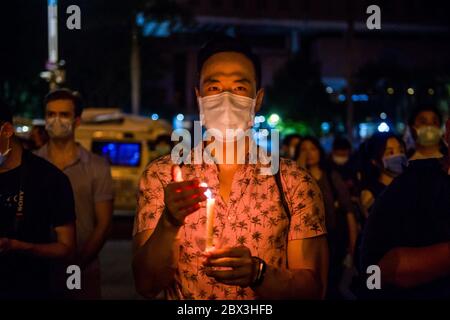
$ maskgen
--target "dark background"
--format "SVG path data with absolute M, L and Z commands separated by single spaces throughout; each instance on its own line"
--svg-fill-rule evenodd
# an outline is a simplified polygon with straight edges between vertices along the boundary
M 342 132 L 363 122 L 377 122 L 381 112 L 387 113 L 387 122 L 400 132 L 410 109 L 419 104 L 436 104 L 446 116 L 449 110 L 450 74 L 450 10 L 445 1 L 428 0 L 352 1 L 295 0 L 273 1 L 267 0 L 213 1 L 201 0 L 155 1 L 59 0 L 59 56 L 66 61 L 67 86 L 79 90 L 89 107 L 119 107 L 131 113 L 130 59 L 133 29 L 137 37 L 141 75 L 140 114 L 146 116 L 156 113 L 170 120 L 178 113 L 196 114 L 196 107 L 193 87 L 195 83 L 195 55 L 199 47 L 208 39 L 222 33 L 239 36 L 253 45 L 263 62 L 262 82 L 267 91 L 263 114 L 274 112 L 300 130 L 323 134 L 322 122 L 330 123 L 332 132 Z M 43 0 L 20 0 L 1 2 L 0 96 L 8 101 L 18 114 L 29 118 L 42 116 L 42 98 L 48 90 L 48 84 L 38 76 L 44 70 L 47 57 L 47 2 Z M 366 7 L 375 3 L 381 7 L 382 30 L 367 30 L 365 23 L 367 18 Z M 66 25 L 66 7 L 76 3 L 81 9 L 81 30 L 67 30 Z M 142 13 L 144 18 L 141 24 L 136 23 L 137 13 Z M 408 94 L 408 88 L 413 88 L 415 94 Z M 359 94 L 367 98 L 360 102 Z

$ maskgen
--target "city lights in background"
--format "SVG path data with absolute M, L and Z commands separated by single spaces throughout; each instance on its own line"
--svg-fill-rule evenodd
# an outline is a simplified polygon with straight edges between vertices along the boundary
M 322 123 L 321 124 L 321 129 L 325 134 L 329 132 L 331 127 L 330 128 L 330 124 L 328 122 L 324 122 Z
M 151 119 L 155 121 L 159 119 L 159 115 L 155 113 L 154 112 L 151 116 Z
M 409 95 L 414 95 L 415 92 L 413 88 L 409 88 L 408 87 L 407 92 Z
M 428 90 L 428 94 L 430 95 L 434 95 L 434 89 L 430 88 Z
M 279 123 L 281 119 L 280 118 L 278 114 L 274 113 L 270 115 L 267 121 L 267 123 L 270 125 L 268 126 L 274 127 Z
M 397 122 L 396 128 L 398 132 L 405 132 L 403 131 L 407 128 L 406 127 L 405 123 L 401 122 L 399 122 L 398 124 Z
M 351 97 L 352 101 L 357 102 L 365 102 L 369 101 L 369 96 L 366 94 L 353 94 Z M 338 95 L 338 99 L 341 103 L 342 102 L 346 101 L 346 97 L 344 94 L 340 94 Z
M 359 125 L 359 134 L 362 139 L 366 138 L 371 135 L 373 130 L 372 129 L 370 125 L 371 124 L 366 123 L 362 123 L 360 124 Z
M 385 122 L 383 122 L 379 124 L 377 129 L 378 129 L 379 132 L 389 132 L 390 130 L 390 129 L 387 123 Z
M 30 128 L 31 127 L 27 126 L 23 125 L 25 126 L 18 126 L 16 129 L 17 133 L 25 133 L 29 132 Z
M 255 116 L 254 121 L 254 123 L 256 127 L 261 126 L 259 125 L 265 122 L 265 117 L 261 115 L 257 116 Z
M 334 93 L 333 92 L 333 88 L 329 86 L 327 87 L 326 88 L 326 92 L 330 94 Z
M 184 115 L 180 113 L 181 114 L 177 114 L 174 118 L 173 116 L 173 127 L 175 130 L 178 129 L 182 129 L 183 127 L 183 120 L 185 119 Z
M 380 117 L 383 121 L 384 120 L 387 118 L 387 114 L 385 112 L 381 112 L 383 113 L 380 113 Z
M 352 101 L 357 102 L 365 102 L 369 100 L 369 98 L 367 94 L 353 94 L 352 97 Z
M 394 89 L 392 87 L 388 87 L 390 88 L 387 88 L 387 92 L 389 95 L 393 95 L 394 93 Z

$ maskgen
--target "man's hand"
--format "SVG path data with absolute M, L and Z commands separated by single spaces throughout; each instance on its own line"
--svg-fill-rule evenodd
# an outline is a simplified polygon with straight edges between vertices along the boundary
M 0 254 L 5 253 L 11 249 L 11 240 L 7 238 L 0 238 Z
M 227 285 L 232 285 L 244 287 L 248 287 L 253 283 L 256 272 L 257 265 L 253 261 L 250 250 L 246 246 L 226 248 L 207 252 L 205 254 L 206 260 L 202 263 L 206 268 L 206 275 L 213 278 L 217 281 Z M 226 268 L 229 270 L 218 270 L 215 268 Z
M 207 189 L 207 188 L 199 186 L 199 181 L 195 179 L 187 181 L 169 183 L 164 189 L 164 199 L 165 207 L 174 218 L 181 223 L 187 216 L 200 208 L 200 203 L 206 200 L 204 193 Z

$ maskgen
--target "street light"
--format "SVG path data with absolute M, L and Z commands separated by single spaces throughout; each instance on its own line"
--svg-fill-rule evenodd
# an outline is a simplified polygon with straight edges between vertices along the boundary
M 65 71 L 63 68 L 65 64 L 64 60 L 59 61 L 58 50 L 58 11 L 57 0 L 47 0 L 48 10 L 48 59 L 46 65 L 46 71 L 40 73 L 41 78 L 45 79 L 49 84 L 50 90 L 56 89 L 60 84 L 64 83 L 66 78 Z
M 270 126 L 273 127 L 274 127 L 279 123 L 280 119 L 279 115 L 275 113 L 270 115 L 267 121 Z

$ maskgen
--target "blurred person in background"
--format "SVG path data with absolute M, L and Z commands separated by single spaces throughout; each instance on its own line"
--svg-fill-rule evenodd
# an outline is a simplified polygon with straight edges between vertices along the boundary
M 415 149 L 409 160 L 413 160 L 435 158 L 442 158 L 445 152 L 442 149 L 443 145 L 441 125 L 442 127 L 442 117 L 437 108 L 430 106 L 423 106 L 414 110 L 410 117 L 409 124 L 410 130 L 415 142 Z
M 298 134 L 294 133 L 292 134 L 286 135 L 282 142 L 281 150 L 280 155 L 285 158 L 293 160 L 295 160 L 295 155 L 296 149 L 299 143 L 301 142 L 302 136 Z
M 44 146 L 47 142 L 48 142 L 49 138 L 47 131 L 45 129 L 45 125 L 34 125 L 31 130 L 29 140 L 30 138 L 30 149 L 33 150 L 37 150 Z
M 355 216 L 349 192 L 339 173 L 331 169 L 326 160 L 326 155 L 318 139 L 308 136 L 303 138 L 297 147 L 296 156 L 297 162 L 300 167 L 304 168 L 314 177 L 318 184 L 323 196 L 325 211 L 326 226 L 328 231 L 328 239 L 330 251 L 330 267 L 327 297 L 331 299 L 339 299 L 344 295 L 348 298 L 349 292 L 341 292 L 345 289 L 339 286 L 345 269 L 353 270 L 353 257 L 355 250 L 356 239 L 359 231 L 357 220 Z
M 73 298 L 88 299 L 101 299 L 100 266 L 98 255 L 104 244 L 110 231 L 113 208 L 113 186 L 110 167 L 106 160 L 88 151 L 75 141 L 75 130 L 80 124 L 83 106 L 81 99 L 78 94 L 68 89 L 58 89 L 49 93 L 44 99 L 45 111 L 46 129 L 50 137 L 49 143 L 39 149 L 36 154 L 52 163 L 68 176 L 73 189 L 75 198 L 77 242 L 78 249 L 75 263 L 82 269 L 81 290 L 75 292 Z
M 364 166 L 364 172 L 361 184 L 362 184 L 360 200 L 365 220 L 367 218 L 376 199 L 381 193 L 396 177 L 402 173 L 408 162 L 405 151 L 405 146 L 403 141 L 400 137 L 387 133 L 377 133 L 370 138 L 365 145 L 367 154 L 367 160 Z
M 356 164 L 352 152 L 352 146 L 350 142 L 347 138 L 338 136 L 334 140 L 332 146 L 332 150 L 329 159 L 331 169 L 339 173 L 342 179 L 345 183 L 349 191 L 351 196 L 354 197 L 359 195 L 358 188 L 358 184 Z
M 375 203 L 364 230 L 361 251 L 362 268 L 366 270 L 369 265 L 379 265 L 381 274 L 381 290 L 367 290 L 367 298 L 394 299 L 450 299 L 450 177 L 448 173 L 448 163 L 441 157 L 430 157 L 432 158 L 410 161 L 405 171 L 393 181 L 379 197 Z M 450 134 L 446 132 L 447 144 Z M 447 130 L 450 129 L 450 122 L 447 122 Z
M 171 136 L 166 134 L 162 134 L 157 137 L 155 141 L 152 145 L 153 155 L 151 160 L 164 156 L 171 153 L 171 151 L 174 145 L 172 141 L 171 140 Z
M 55 279 L 53 272 L 54 268 L 59 264 L 70 260 L 75 253 L 76 248 L 75 225 L 75 212 L 73 194 L 70 182 L 66 176 L 54 166 L 24 149 L 15 135 L 11 114 L 8 107 L 0 101 L 0 299 L 38 299 L 61 298 L 60 294 L 66 287 L 66 279 Z

